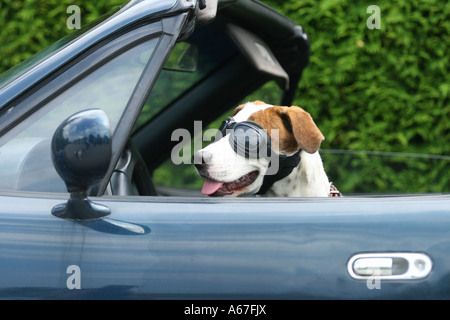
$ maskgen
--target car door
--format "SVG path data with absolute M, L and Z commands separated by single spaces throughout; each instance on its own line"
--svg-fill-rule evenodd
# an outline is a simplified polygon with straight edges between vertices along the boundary
M 111 136 L 111 162 L 109 177 L 128 139 L 128 135 L 146 96 L 170 53 L 180 33 L 188 22 L 186 8 L 174 8 L 181 12 L 156 19 L 149 16 L 173 8 L 173 4 L 167 1 L 151 5 L 139 3 L 126 7 L 119 14 L 92 28 L 75 40 L 64 41 L 59 45 L 50 48 L 40 61 L 32 61 L 33 65 L 21 75 L 8 82 L 2 84 L 1 97 L 2 108 L 0 115 L 0 161 L 2 168 L 0 172 L 0 188 L 2 196 L 0 211 L 1 236 L 2 240 L 0 267 L 2 271 L 0 295 L 7 298 L 33 297 L 38 298 L 49 297 L 46 292 L 50 288 L 58 288 L 62 283 L 65 287 L 78 288 L 78 282 L 74 280 L 73 285 L 60 281 L 66 272 L 79 270 L 76 263 L 69 266 L 61 266 L 81 254 L 85 245 L 84 231 L 67 236 L 64 228 L 72 229 L 77 223 L 64 224 L 47 210 L 48 205 L 55 207 L 51 199 L 55 197 L 61 199 L 57 193 L 66 192 L 66 187 L 53 167 L 50 151 L 51 138 L 56 129 L 64 119 L 77 112 L 94 108 L 103 110 L 108 119 Z M 100 184 L 100 180 L 90 190 L 90 194 L 99 194 Z M 134 226 L 124 234 L 136 234 Z M 29 266 L 36 266 L 35 271 L 27 272 Z M 59 242 L 56 248 L 48 242 Z M 39 238 L 45 242 L 44 246 L 39 245 Z M 46 204 L 39 208 L 42 199 Z M 90 286 L 88 279 L 84 284 Z
M 139 288 L 143 296 L 172 298 L 273 299 L 447 299 L 450 293 L 448 283 L 449 251 L 449 200 L 448 196 L 425 197 L 409 197 L 317 199 L 229 199 L 179 198 L 165 199 L 147 198 L 109 203 L 118 220 L 126 216 L 127 221 L 146 226 L 149 233 L 133 238 L 142 244 L 134 249 L 142 248 L 141 262 L 133 265 L 142 267 L 142 282 Z M 377 266 L 384 273 L 383 265 L 370 266 L 375 270 L 357 279 L 353 278 L 354 258 L 365 259 L 359 262 L 375 262 L 379 255 L 393 262 L 391 271 L 400 277 L 392 278 L 375 275 Z M 411 258 L 410 253 L 419 254 Z
M 262 299 L 446 299 L 450 297 L 448 282 L 449 273 L 448 196 L 425 197 L 296 199 L 283 200 L 269 199 L 222 200 L 198 198 L 162 198 L 155 197 L 93 198 L 112 210 L 107 218 L 88 221 L 76 221 L 58 218 L 50 214 L 53 207 L 66 200 L 64 196 L 3 193 L 0 199 L 2 206 L 0 230 L 1 244 L 1 282 L 0 297 L 5 298 L 86 298 L 143 299 L 147 298 Z M 358 254 L 368 254 L 362 258 L 397 258 L 396 268 L 404 264 L 414 272 L 430 268 L 424 277 L 399 279 L 377 278 L 367 273 L 356 280 L 349 271 L 349 261 Z M 410 253 L 421 254 L 410 259 Z

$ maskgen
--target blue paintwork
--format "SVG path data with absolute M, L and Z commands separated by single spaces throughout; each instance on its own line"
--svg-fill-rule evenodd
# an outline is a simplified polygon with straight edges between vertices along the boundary
M 336 199 L 256 200 L 246 199 L 231 201 L 207 199 L 203 201 L 179 198 L 163 201 L 159 198 L 126 198 L 120 201 L 95 199 L 113 209 L 110 217 L 94 222 L 76 222 L 55 218 L 49 212 L 61 199 L 10 196 L 1 196 L 0 202 L 4 204 L 0 226 L 0 252 L 1 270 L 0 297 L 59 298 L 241 298 L 416 298 L 423 299 L 450 298 L 450 272 L 449 196 L 436 197 Z M 346 265 L 349 258 L 358 252 L 412 251 L 425 252 L 433 259 L 434 270 L 426 280 L 405 282 L 382 282 L 380 290 L 369 290 L 365 282 L 351 279 L 347 273 Z M 66 283 L 68 277 L 67 268 L 72 265 L 80 266 L 81 273 L 81 289 L 68 290 Z

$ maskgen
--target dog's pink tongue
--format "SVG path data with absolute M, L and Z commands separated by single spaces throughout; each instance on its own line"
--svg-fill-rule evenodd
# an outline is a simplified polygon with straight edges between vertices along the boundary
M 222 182 L 218 182 L 210 180 L 211 179 L 206 179 L 205 181 L 201 192 L 205 195 L 210 195 L 216 192 L 223 184 Z

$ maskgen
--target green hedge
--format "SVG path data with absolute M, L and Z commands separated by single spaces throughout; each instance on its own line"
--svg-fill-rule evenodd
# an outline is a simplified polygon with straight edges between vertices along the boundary
M 278 7 L 280 11 L 305 28 L 311 39 L 311 61 L 303 76 L 295 102 L 308 108 L 329 137 L 324 147 L 369 150 L 450 154 L 450 79 L 449 75 L 450 67 L 450 3 L 446 1 L 385 1 L 380 3 L 381 29 L 367 29 L 366 22 L 370 15 L 365 12 L 371 2 L 337 1 L 287 1 L 265 0 L 265 3 Z
M 419 1 L 415 0 L 399 1 L 340 1 L 334 0 L 318 1 L 310 0 L 294 1 L 264 0 L 263 2 L 277 9 L 305 28 L 311 39 L 311 58 L 298 89 L 295 104 L 303 107 L 311 113 L 326 137 L 322 149 L 368 150 L 439 155 L 450 155 L 450 49 L 450 2 L 441 0 Z M 450 191 L 449 157 L 443 160 L 403 157 L 403 165 L 399 157 L 389 157 L 389 164 L 385 162 L 386 157 L 376 156 L 358 155 L 352 153 L 345 156 L 324 154 L 324 161 L 329 173 L 346 192 L 403 192 Z M 380 9 L 381 29 L 369 29 L 365 23 L 372 14 L 366 13 L 368 5 L 377 4 Z M 359 166 L 367 164 L 364 170 Z
M 8 69 L 42 50 L 62 37 L 74 31 L 68 28 L 66 23 L 71 14 L 66 12 L 67 8 L 71 5 L 76 5 L 80 7 L 81 26 L 82 26 L 102 15 L 107 13 L 115 7 L 127 2 L 126 0 L 98 0 L 94 1 L 54 0 L 1 0 L 0 5 L 0 73 Z
M 450 192 L 449 159 L 429 159 L 421 157 L 388 157 L 388 164 L 381 155 L 359 154 L 354 150 L 412 153 L 450 156 L 450 83 L 449 79 L 450 3 L 442 0 L 419 1 L 415 0 L 374 2 L 327 0 L 323 1 L 305 0 L 298 1 L 262 0 L 304 27 L 311 39 L 311 55 L 310 64 L 304 73 L 294 103 L 310 112 L 326 137 L 322 146 L 325 166 L 330 176 L 343 192 Z M 112 0 L 86 1 L 51 0 L 1 0 L 0 5 L 0 73 L 46 47 L 61 37 L 73 31 L 67 28 L 66 21 L 70 14 L 65 12 L 69 5 L 76 4 L 81 8 L 81 25 L 85 24 L 126 1 Z M 381 29 L 368 29 L 366 23 L 371 14 L 366 13 L 367 7 L 374 4 L 380 7 Z M 351 150 L 349 154 L 336 154 L 326 149 Z

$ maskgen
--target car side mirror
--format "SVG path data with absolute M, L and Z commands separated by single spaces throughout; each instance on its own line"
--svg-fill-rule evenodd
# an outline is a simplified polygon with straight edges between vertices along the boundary
M 110 126 L 106 115 L 101 109 L 89 109 L 75 114 L 64 120 L 56 130 L 51 143 L 51 151 L 52 159 L 55 169 L 65 183 L 70 196 L 68 202 L 55 206 L 51 213 L 58 217 L 76 220 L 88 220 L 102 218 L 110 213 L 110 209 L 103 205 L 92 202 L 87 197 L 89 192 L 105 175 L 109 167 L 112 152 Z

